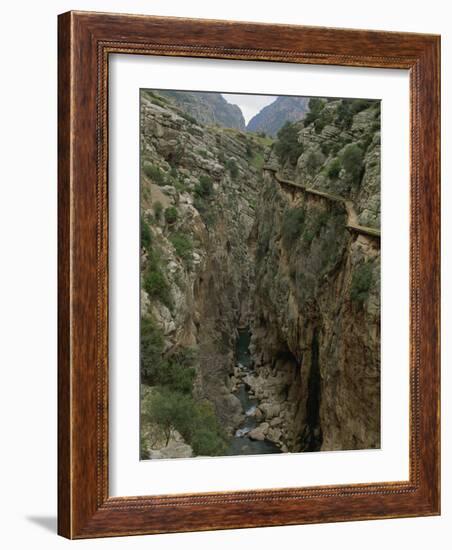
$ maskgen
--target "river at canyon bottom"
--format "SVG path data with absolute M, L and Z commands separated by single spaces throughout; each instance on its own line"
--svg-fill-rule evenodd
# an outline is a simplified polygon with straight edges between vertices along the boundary
M 239 385 L 235 394 L 239 399 L 245 416 L 245 419 L 236 431 L 226 454 L 230 456 L 237 455 L 251 455 L 281 453 L 281 451 L 277 445 L 266 439 L 259 441 L 250 439 L 248 435 L 259 424 L 254 416 L 259 400 L 251 396 L 249 392 L 250 388 L 247 384 L 243 382 L 243 377 L 253 373 L 253 366 L 249 348 L 251 336 L 249 329 L 240 329 L 236 347 L 237 366 L 239 370 L 241 382 Z

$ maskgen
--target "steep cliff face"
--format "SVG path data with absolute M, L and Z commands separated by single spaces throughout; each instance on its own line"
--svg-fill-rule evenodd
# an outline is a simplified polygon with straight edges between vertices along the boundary
M 260 139 L 237 131 L 218 127 L 204 127 L 183 115 L 177 107 L 163 101 L 158 94 L 143 92 L 141 100 L 142 158 L 141 198 L 142 262 L 142 379 L 147 397 L 151 386 L 165 384 L 170 387 L 175 384 L 154 367 L 164 360 L 166 371 L 187 365 L 193 372 L 193 393 L 198 403 L 204 399 L 213 406 L 219 422 L 228 432 L 241 421 L 242 410 L 237 398 L 230 390 L 230 376 L 232 372 L 237 327 L 248 322 L 250 282 L 253 268 L 246 242 L 253 223 L 258 184 L 259 167 L 262 163 L 264 147 Z M 181 456 L 190 456 L 190 449 L 177 444 L 181 434 L 176 433 L 166 447 L 182 449 Z M 144 445 L 143 456 L 147 457 L 148 441 Z M 164 447 L 161 435 L 156 444 Z M 188 369 L 178 379 L 186 376 Z
M 198 123 L 208 125 L 212 125 L 216 124 L 224 127 L 245 130 L 245 121 L 242 113 L 239 107 L 226 101 L 220 93 L 214 92 L 193 92 L 171 91 L 159 91 L 160 98 L 168 99 L 182 110 L 182 112 L 195 118 Z
M 379 287 L 380 283 L 379 210 L 379 102 L 350 103 L 345 101 L 329 101 L 316 106 L 316 116 L 296 125 L 298 156 L 295 162 L 290 162 L 291 155 L 283 151 L 278 159 L 274 154 L 268 163 L 295 184 L 286 183 L 275 171 L 266 170 L 262 195 L 257 206 L 257 220 L 250 239 L 255 250 L 256 284 L 252 309 L 254 313 L 252 349 L 255 355 L 258 377 L 250 381 L 255 392 L 262 400 L 260 407 L 266 420 L 274 421 L 274 430 L 266 435 L 291 451 L 375 448 L 380 446 L 380 338 Z
M 275 136 L 282 126 L 287 122 L 291 122 L 301 120 L 308 111 L 308 98 L 300 97 L 280 96 L 272 103 L 265 107 L 250 120 L 247 126 L 247 130 L 253 132 L 264 132 L 269 135 Z

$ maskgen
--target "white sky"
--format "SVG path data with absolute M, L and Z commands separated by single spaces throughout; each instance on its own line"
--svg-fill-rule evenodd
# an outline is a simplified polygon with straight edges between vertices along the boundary
M 235 94 L 223 93 L 222 95 L 228 103 L 239 105 L 245 119 L 246 124 L 248 124 L 249 120 L 262 109 L 262 108 L 271 103 L 275 100 L 277 96 L 248 94 Z

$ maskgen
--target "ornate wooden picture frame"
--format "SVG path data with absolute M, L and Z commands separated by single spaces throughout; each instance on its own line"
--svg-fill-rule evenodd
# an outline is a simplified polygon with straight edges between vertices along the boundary
M 59 224 L 58 267 L 59 314 L 58 321 L 58 393 L 59 409 L 58 532 L 67 538 L 79 538 L 283 525 L 433 515 L 440 514 L 440 375 L 439 371 L 440 259 L 440 144 L 439 101 L 440 83 L 440 37 L 432 35 L 293 26 L 82 12 L 70 12 L 59 16 L 58 193 Z M 108 97 L 109 55 L 122 53 L 149 56 L 172 56 L 398 69 L 408 69 L 410 76 L 410 409 L 409 481 L 154 496 L 144 497 L 109 497 L 108 474 L 109 453 L 108 442 L 108 279 Z

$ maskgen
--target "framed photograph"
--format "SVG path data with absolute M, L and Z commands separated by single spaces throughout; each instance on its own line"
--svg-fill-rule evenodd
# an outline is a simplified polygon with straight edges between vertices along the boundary
M 59 491 L 58 530 L 63 537 L 78 538 L 434 515 L 440 514 L 439 363 L 439 126 L 439 36 L 427 35 L 69 11 L 59 17 L 59 387 Z

